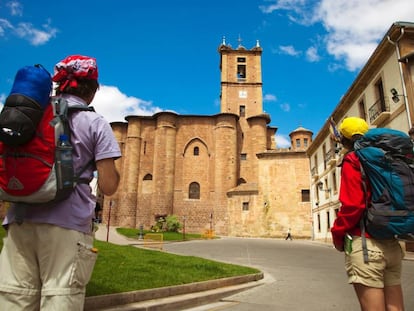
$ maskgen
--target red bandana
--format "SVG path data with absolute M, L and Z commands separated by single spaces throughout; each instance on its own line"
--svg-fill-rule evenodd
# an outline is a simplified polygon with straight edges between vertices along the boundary
M 68 84 L 75 89 L 78 86 L 77 79 L 85 79 L 98 80 L 98 70 L 96 62 L 96 59 L 91 57 L 78 55 L 69 56 L 55 65 L 54 77 L 51 79 L 55 82 L 60 83 L 59 88 L 62 92 Z

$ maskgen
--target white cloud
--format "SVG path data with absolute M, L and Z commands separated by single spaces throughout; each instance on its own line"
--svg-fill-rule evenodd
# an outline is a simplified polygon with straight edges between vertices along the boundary
M 52 27 L 48 24 L 42 25 L 43 29 L 36 28 L 30 23 L 19 23 L 17 27 L 14 27 L 14 33 L 19 37 L 25 39 L 35 46 L 41 45 L 47 43 L 51 38 L 56 37 L 57 29 Z
M 122 93 L 117 87 L 101 85 L 93 100 L 92 105 L 99 114 L 103 115 L 108 122 L 120 121 L 125 122 L 125 116 L 132 115 L 150 115 L 162 111 L 160 108 L 153 106 L 152 102 L 143 100 L 135 97 L 130 97 Z
M 0 36 L 4 36 L 8 30 L 12 29 L 13 27 L 11 23 L 8 20 L 0 18 Z
M 277 134 L 275 137 L 276 141 L 276 147 L 279 148 L 287 148 L 291 146 L 291 144 L 290 139 L 286 136 Z
M 317 5 L 321 1 L 305 0 L 273 0 L 274 3 L 270 5 L 263 5 L 258 7 L 263 13 L 268 14 L 272 13 L 275 11 L 284 10 L 288 12 L 287 15 L 291 21 L 300 24 L 305 25 L 309 25 L 313 23 L 314 17 L 313 13 L 314 11 L 314 6 Z
M 263 13 L 269 14 L 275 11 L 285 10 L 291 21 L 306 26 L 318 23 L 322 24 L 327 33 L 324 36 L 325 47 L 328 53 L 332 55 L 337 61 L 343 62 L 348 70 L 353 71 L 362 67 L 366 62 L 386 32 L 393 23 L 399 21 L 411 21 L 414 15 L 414 1 L 410 0 L 367 0 L 363 1 L 357 0 L 321 0 L 317 1 L 309 0 L 274 0 L 271 5 L 259 7 Z
M 263 101 L 266 102 L 275 102 L 277 101 L 277 97 L 275 95 L 271 94 L 265 94 L 263 98 Z
M 287 112 L 289 112 L 291 108 L 290 105 L 291 104 L 285 103 L 279 105 L 282 110 L 282 111 Z
M 307 0 L 278 0 L 273 2 L 276 2 L 274 3 L 266 6 L 266 5 L 259 6 L 263 13 L 272 13 L 273 11 L 280 10 L 294 10 L 298 9 L 299 10 L 305 5 L 306 1 Z
M 279 46 L 279 51 L 280 49 L 281 53 L 286 54 L 293 56 L 296 56 L 301 54 L 301 52 L 296 50 L 292 45 L 287 45 L 289 46 Z
M 29 22 L 23 21 L 19 21 L 15 23 L 10 22 L 7 18 L 0 18 L 0 37 L 3 37 L 7 35 L 11 35 L 16 36 L 27 41 L 31 44 L 35 46 L 43 45 L 56 36 L 58 29 L 51 26 L 51 21 L 49 20 L 44 24 L 42 26 L 38 27 Z M 10 15 L 21 20 L 23 16 L 23 8 L 21 4 L 17 1 L 10 1 L 5 4 L 10 9 Z
M 316 47 L 311 47 L 307 49 L 306 53 L 306 57 L 308 61 L 313 62 L 318 62 L 320 60 L 320 56 L 318 55 L 318 51 Z
M 9 9 L 12 16 L 22 16 L 23 14 L 23 8 L 21 4 L 17 1 L 10 1 L 6 3 L 6 5 Z

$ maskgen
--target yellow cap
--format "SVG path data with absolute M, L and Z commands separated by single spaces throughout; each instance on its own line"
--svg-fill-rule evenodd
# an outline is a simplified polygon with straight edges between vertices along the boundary
M 343 120 L 339 127 L 339 130 L 342 135 L 346 138 L 351 139 L 353 136 L 358 134 L 363 135 L 368 131 L 369 127 L 365 120 L 361 118 L 355 117 L 348 117 Z

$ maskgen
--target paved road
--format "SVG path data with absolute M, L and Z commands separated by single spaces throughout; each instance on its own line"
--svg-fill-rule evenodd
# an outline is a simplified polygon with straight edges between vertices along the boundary
M 328 245 L 304 241 L 290 241 L 271 239 L 239 238 L 222 238 L 217 240 L 199 241 L 166 244 L 163 250 L 182 255 L 191 255 L 226 262 L 255 267 L 263 271 L 265 275 L 264 284 L 254 288 L 226 298 L 224 301 L 190 310 L 260 311 L 287 311 L 347 311 L 360 310 L 351 285 L 347 285 L 343 264 L 343 255 Z M 406 310 L 414 310 L 414 261 L 404 261 L 404 270 L 403 283 L 405 298 Z

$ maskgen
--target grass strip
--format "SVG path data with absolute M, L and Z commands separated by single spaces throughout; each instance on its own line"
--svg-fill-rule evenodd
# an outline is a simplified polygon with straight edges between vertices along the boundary
M 143 230 L 142 233 L 145 236 L 146 233 L 159 233 L 163 235 L 163 240 L 166 241 L 180 241 L 184 240 L 201 239 L 202 235 L 201 234 L 185 233 L 185 234 L 181 232 L 154 232 L 147 230 Z M 139 229 L 127 228 L 117 228 L 116 231 L 120 234 L 125 236 L 129 238 L 133 238 L 138 239 L 141 233 Z

